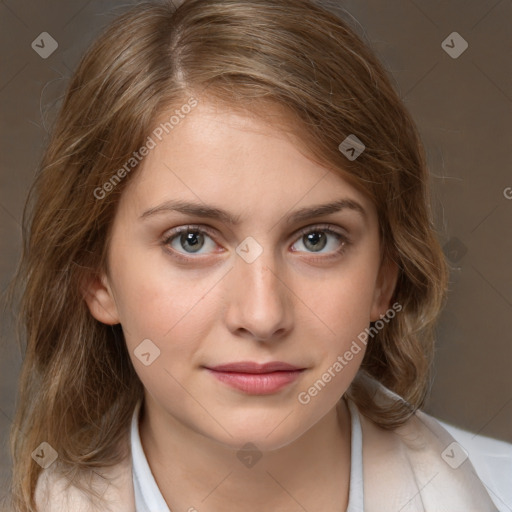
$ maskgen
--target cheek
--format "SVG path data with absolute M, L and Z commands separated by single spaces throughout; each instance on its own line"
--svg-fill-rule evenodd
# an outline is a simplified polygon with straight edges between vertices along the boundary
M 187 400 L 187 394 L 184 389 L 196 394 L 194 383 L 190 381 L 191 368 L 201 364 L 202 344 L 207 339 L 213 323 L 219 314 L 217 310 L 219 302 L 214 295 L 215 290 L 208 294 L 213 285 L 210 278 L 195 281 L 183 275 L 163 275 L 154 268 L 143 273 L 139 270 L 130 274 L 131 278 L 123 283 L 120 317 L 128 351 L 136 372 L 147 391 L 161 403 L 165 403 L 172 409 L 179 409 L 185 418 L 188 414 L 197 414 L 193 403 Z M 146 365 L 140 355 L 150 352 L 150 364 Z M 143 340 L 150 340 L 149 349 L 141 350 Z
M 188 351 L 192 349 L 214 315 L 213 310 L 215 303 L 207 299 L 219 276 L 198 276 L 188 272 L 173 270 L 170 265 L 163 265 L 157 260 L 134 258 L 129 261 L 121 262 L 116 268 L 114 280 L 119 285 L 116 289 L 116 303 L 128 346 L 132 350 L 144 339 L 148 338 L 154 341 L 163 353 L 171 349 L 175 355 L 181 351 Z
M 313 316 L 318 327 L 316 331 L 320 330 L 326 334 L 321 338 L 328 341 L 327 346 L 333 346 L 332 340 L 337 340 L 334 344 L 336 348 L 341 349 L 370 324 L 370 316 L 375 290 L 375 282 L 376 274 L 372 267 L 365 261 L 359 260 L 356 265 L 342 267 L 321 283 L 312 280 L 308 283 L 304 282 L 300 288 L 299 295 L 305 297 L 310 311 L 304 310 L 304 315 Z
M 370 322 L 370 310 L 373 297 L 374 283 L 372 272 L 368 271 L 341 273 L 325 282 L 322 287 L 310 288 L 309 303 L 315 315 L 313 323 L 309 314 L 309 321 L 304 317 L 301 322 L 304 330 L 309 332 L 308 338 L 314 339 L 316 368 L 298 391 L 297 399 L 301 406 L 306 406 L 305 411 L 313 415 L 319 411 L 327 412 L 347 390 L 357 373 L 366 351 L 365 332 Z M 308 409 L 312 406 L 315 411 Z

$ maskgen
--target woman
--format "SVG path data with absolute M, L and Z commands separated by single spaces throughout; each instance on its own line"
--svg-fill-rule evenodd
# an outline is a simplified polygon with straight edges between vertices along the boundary
M 22 317 L 28 340 L 12 447 L 14 461 L 13 500 L 15 510 L 215 511 L 220 510 L 345 511 L 497 510 L 462 449 L 438 422 L 419 411 L 426 397 L 433 347 L 432 328 L 445 298 L 446 268 L 431 220 L 425 159 L 415 126 L 374 56 L 340 18 L 305 0 L 188 0 L 175 10 L 171 3 L 141 3 L 115 21 L 87 52 L 72 79 L 41 166 L 27 215 L 27 240 L 20 278 L 23 284 Z

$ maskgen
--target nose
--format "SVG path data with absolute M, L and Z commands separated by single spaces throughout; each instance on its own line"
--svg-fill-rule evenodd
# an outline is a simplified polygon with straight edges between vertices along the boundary
M 227 276 L 229 280 L 226 284 L 229 290 L 227 294 L 228 300 L 226 316 L 226 322 L 230 331 L 236 335 L 264 342 L 271 342 L 281 338 L 291 331 L 293 320 L 292 299 L 290 289 L 281 277 L 275 260 L 264 251 L 255 261 L 249 263 L 240 257 L 236 257 L 233 270 Z

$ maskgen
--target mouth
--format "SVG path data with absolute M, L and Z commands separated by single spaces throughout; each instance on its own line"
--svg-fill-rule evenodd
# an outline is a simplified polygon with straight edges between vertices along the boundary
M 302 368 L 281 362 L 273 362 L 262 364 L 244 361 L 244 362 L 231 363 L 212 367 L 204 367 L 208 372 L 218 380 L 231 387 L 251 395 L 266 395 L 275 393 L 289 385 L 298 379 L 301 374 L 307 368 Z

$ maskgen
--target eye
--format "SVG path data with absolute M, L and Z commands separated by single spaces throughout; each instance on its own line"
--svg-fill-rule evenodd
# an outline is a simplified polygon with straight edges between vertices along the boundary
M 182 258 L 189 261 L 194 255 L 203 256 L 217 252 L 223 252 L 215 249 L 219 247 L 212 238 L 213 234 L 203 227 L 191 225 L 186 225 L 175 228 L 164 236 L 162 243 L 165 247 L 169 248 L 175 257 Z M 335 256 L 343 252 L 350 243 L 350 241 L 346 235 L 334 229 L 329 225 L 325 226 L 315 226 L 304 228 L 298 233 L 299 237 L 291 247 L 292 252 L 303 252 L 311 254 L 318 254 L 326 257 Z
M 342 233 L 335 230 L 330 227 L 314 226 L 305 228 L 299 232 L 300 237 L 292 246 L 292 251 L 297 252 L 304 252 L 326 254 L 339 253 L 343 251 L 349 243 L 347 236 Z
M 216 244 L 206 231 L 195 226 L 182 226 L 175 229 L 172 233 L 167 235 L 163 242 L 165 246 L 169 246 L 174 251 L 181 254 L 204 254 L 212 252 L 215 248 Z

